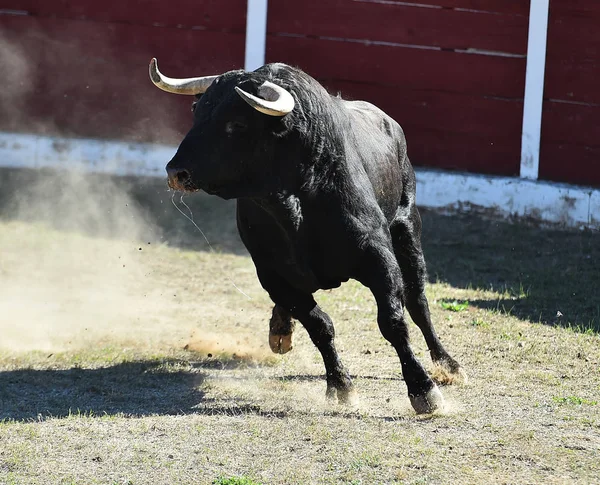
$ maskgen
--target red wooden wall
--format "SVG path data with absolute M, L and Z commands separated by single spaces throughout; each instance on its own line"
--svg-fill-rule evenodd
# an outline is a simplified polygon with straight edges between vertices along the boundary
M 270 0 L 268 14 L 267 61 L 282 61 L 298 66 L 321 81 L 333 92 L 340 91 L 345 98 L 370 100 L 395 117 L 405 129 L 409 144 L 409 153 L 415 165 L 506 175 L 519 174 L 523 99 L 527 43 L 529 0 L 419 0 L 411 3 L 392 0 Z M 0 62 L 4 84 L 0 92 L 0 130 L 177 143 L 190 126 L 189 97 L 170 95 L 154 88 L 148 80 L 147 67 L 150 57 L 157 56 L 162 70 L 173 77 L 219 73 L 244 66 L 246 0 L 139 0 L 135 2 L 108 0 L 0 0 Z M 600 186 L 600 3 L 596 0 L 551 0 L 540 173 L 542 179 Z
M 540 179 L 600 186 L 600 0 L 551 0 L 548 37 L 548 45 L 543 113 L 540 170 Z
M 466 170 L 481 173 L 515 175 L 519 173 L 521 132 L 527 43 L 529 0 L 420 0 L 414 3 L 370 0 L 324 0 L 309 2 L 290 0 L 274 0 L 269 3 L 268 20 L 267 61 L 279 60 L 299 66 L 320 80 L 332 91 L 340 91 L 344 97 L 371 101 L 392 115 L 405 129 L 409 146 L 409 156 L 416 165 Z
M 0 96 L 0 130 L 125 139 L 139 141 L 158 141 L 178 143 L 191 124 L 191 98 L 161 92 L 149 82 L 148 64 L 151 57 L 157 57 L 162 70 L 171 75 L 185 77 L 197 74 L 215 74 L 243 66 L 245 42 L 246 0 L 139 0 L 135 2 L 84 0 L 0 0 L 0 59 L 4 84 Z

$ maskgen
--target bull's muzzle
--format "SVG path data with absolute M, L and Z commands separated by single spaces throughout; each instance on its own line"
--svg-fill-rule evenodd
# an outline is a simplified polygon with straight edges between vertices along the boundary
M 168 176 L 168 186 L 172 189 L 178 191 L 194 191 L 195 189 L 191 181 L 191 175 L 189 171 L 185 169 L 167 167 L 166 171 Z

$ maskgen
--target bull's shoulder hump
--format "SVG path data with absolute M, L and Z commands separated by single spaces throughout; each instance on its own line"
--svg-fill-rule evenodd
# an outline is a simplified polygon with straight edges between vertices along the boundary
M 380 120 L 384 119 L 389 121 L 395 124 L 399 124 L 397 122 L 381 109 L 374 105 L 368 102 L 364 101 L 348 101 L 344 100 L 344 105 L 349 112 L 365 116 L 375 120 Z
M 378 107 L 366 101 L 344 101 L 344 105 L 352 116 L 356 116 L 363 119 L 368 120 L 378 127 L 382 129 L 390 136 L 398 136 L 403 137 L 403 130 L 399 123 Z
M 344 100 L 344 103 L 348 109 L 363 111 L 376 112 L 383 114 L 385 114 L 381 109 L 371 103 L 366 101 L 356 100 Z

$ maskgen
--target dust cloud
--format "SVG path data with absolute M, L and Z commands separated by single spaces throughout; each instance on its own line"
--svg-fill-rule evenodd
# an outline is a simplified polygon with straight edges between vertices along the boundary
M 22 100 L 33 88 L 32 84 L 29 80 L 34 76 L 34 70 L 31 63 L 27 62 L 22 48 L 18 45 L 12 43 L 0 36 L 0 65 L 4 66 L 3 79 L 3 89 L 0 89 L 0 111 L 5 118 L 11 118 L 19 117 L 22 106 Z
M 150 254 L 161 241 L 161 234 L 149 212 L 130 196 L 124 181 L 74 170 L 17 170 L 0 168 L 0 353 L 36 350 L 52 352 L 99 345 L 140 346 L 179 343 L 191 329 L 176 326 L 176 320 L 168 317 L 172 304 L 167 295 L 173 293 L 163 282 L 153 279 L 154 263 Z M 3 88 L 0 92 L 0 124 L 2 130 L 63 134 L 51 114 L 29 116 L 35 95 L 42 107 L 46 98 L 67 97 L 75 81 L 66 76 L 55 79 L 52 85 L 42 85 L 45 78 L 38 68 L 38 60 L 48 55 L 63 59 L 86 59 L 86 54 L 78 44 L 61 42 L 49 38 L 40 30 L 33 29 L 22 37 L 8 30 L 0 35 L 0 61 L 4 69 Z M 125 134 L 149 138 L 148 117 L 140 114 L 139 126 L 131 126 Z M 69 117 L 74 120 L 89 116 L 88 97 L 82 97 Z M 173 130 L 164 123 L 155 123 L 151 127 L 154 137 L 173 137 Z M 128 111 L 144 113 L 140 106 L 143 100 L 132 99 Z M 104 79 L 97 65 L 91 79 Z M 107 88 L 97 81 L 88 92 Z M 40 49 L 26 48 L 32 43 Z M 95 123 L 103 113 L 96 113 Z M 114 70 L 127 67 L 115 65 Z M 112 83 L 108 88 L 119 88 Z
M 215 357 L 250 362 L 266 362 L 273 358 L 267 344 L 268 330 L 258 336 L 251 326 L 266 323 L 270 308 L 249 263 L 236 281 L 245 289 L 266 301 L 249 304 L 228 279 L 232 264 L 241 265 L 241 255 L 215 254 L 207 250 L 196 253 L 183 252 L 177 248 L 179 232 L 164 227 L 165 221 L 160 220 L 158 206 L 163 218 L 174 219 L 195 232 L 195 227 L 172 207 L 166 185 L 156 180 L 126 179 L 69 170 L 30 170 L 0 169 L 0 354 L 38 350 L 50 353 L 104 347 L 156 351 L 187 350 L 207 359 L 209 353 Z M 202 235 L 193 234 L 202 249 Z
M 140 253 L 158 242 L 156 229 L 142 210 L 113 179 L 72 171 L 57 171 L 34 177 L 14 177 L 11 182 L 20 186 L 0 210 L 5 219 L 0 238 L 0 350 L 35 350 L 54 351 L 94 343 L 106 339 L 124 342 L 140 339 L 140 323 L 153 311 L 159 311 L 160 300 L 155 297 L 147 261 Z
M 232 301 L 247 301 L 230 283 L 229 275 L 219 273 L 196 277 L 201 268 L 189 266 L 170 245 L 207 250 L 200 234 L 188 235 L 196 230 L 171 206 L 165 183 L 158 194 L 153 183 L 140 203 L 143 181 L 96 175 L 67 168 L 59 170 L 28 170 L 0 168 L 0 354 L 33 351 L 56 352 L 113 346 L 118 348 L 187 349 L 200 353 L 221 353 L 251 360 L 262 360 L 267 354 L 266 339 L 243 327 L 250 321 L 265 321 L 269 308 L 232 305 Z M 0 60 L 6 72 L 0 96 L 0 131 L 89 137 L 90 121 L 108 137 L 120 136 L 125 140 L 175 143 L 184 136 L 176 128 L 182 101 L 154 91 L 147 77 L 147 62 L 134 66 L 114 58 L 111 63 L 88 63 L 89 54 L 76 42 L 52 39 L 42 30 L 33 29 L 23 35 L 8 30 L 0 34 Z M 232 205 L 199 202 L 201 209 L 211 212 L 211 220 L 202 229 L 223 235 L 226 250 L 239 255 L 235 222 Z M 51 62 L 62 66 L 66 62 L 85 62 L 85 87 L 80 76 L 56 75 L 49 84 L 41 67 Z M 122 111 L 129 123 L 114 124 L 114 102 L 125 101 Z M 142 83 L 136 96 L 130 96 L 132 79 Z M 249 284 L 258 287 L 254 272 L 246 271 Z M 108 45 L 102 51 L 109 57 L 115 46 Z M 219 323 L 213 334 L 203 330 Z M 101 101 L 109 91 L 107 110 Z M 64 106 L 54 102 L 57 98 L 64 99 Z M 48 99 L 53 110 L 44 109 Z M 110 171 L 103 161 L 102 171 Z M 136 185 L 135 197 L 129 189 Z M 157 199 L 163 204 L 157 212 Z M 189 105 L 183 112 L 189 116 Z M 177 269 L 170 266 L 179 261 Z M 70 162 L 77 158 L 71 153 Z
M 208 356 L 232 358 L 239 361 L 245 361 L 250 363 L 276 361 L 272 353 L 264 346 L 257 345 L 252 333 L 240 331 L 231 334 L 201 331 L 197 329 L 193 331 L 185 348 L 191 351 Z

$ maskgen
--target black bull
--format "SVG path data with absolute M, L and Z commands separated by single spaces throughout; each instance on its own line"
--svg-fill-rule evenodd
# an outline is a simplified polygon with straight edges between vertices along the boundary
M 407 155 L 406 141 L 401 127 L 381 110 L 366 102 L 345 100 L 330 95 L 317 81 L 298 69 L 282 64 L 268 64 L 253 72 L 233 71 L 206 79 L 200 87 L 181 88 L 184 81 L 163 77 L 153 60 L 150 73 L 154 83 L 166 91 L 196 95 L 193 126 L 167 166 L 170 188 L 186 191 L 204 190 L 221 198 L 237 198 L 237 224 L 239 233 L 253 260 L 261 284 L 275 303 L 270 323 L 269 343 L 274 352 L 284 353 L 292 349 L 293 318 L 303 324 L 321 354 L 326 368 L 327 395 L 346 403 L 353 394 L 353 383 L 338 355 L 334 342 L 334 326 L 329 316 L 314 302 L 314 291 L 333 288 L 353 277 L 371 290 L 377 302 L 379 329 L 398 353 L 411 404 L 417 413 L 430 412 L 444 406 L 442 394 L 415 356 L 409 343 L 405 307 L 422 332 L 434 363 L 447 383 L 465 375 L 457 362 L 445 351 L 433 327 L 425 294 L 426 268 L 420 241 L 421 221 L 415 202 L 415 176 Z M 286 107 L 274 106 L 284 98 Z

